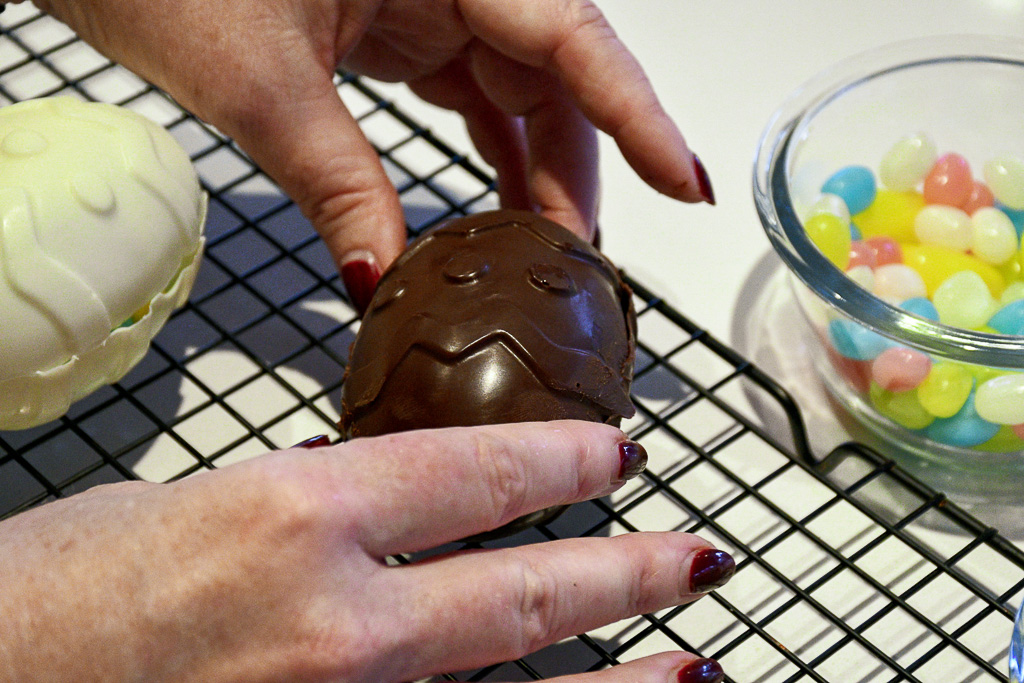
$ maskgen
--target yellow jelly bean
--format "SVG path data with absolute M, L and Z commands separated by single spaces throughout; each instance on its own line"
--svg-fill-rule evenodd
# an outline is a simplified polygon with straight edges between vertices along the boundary
M 849 262 L 851 242 L 851 233 L 848 225 L 841 217 L 828 213 L 820 213 L 809 218 L 804 224 L 804 228 L 809 238 L 822 253 L 827 258 L 840 269 L 844 271 Z
M 1024 299 L 1024 281 L 1016 280 L 1018 281 L 1010 281 L 1004 290 L 1000 298 L 1000 303 L 1004 305 L 1020 299 Z
M 903 243 L 901 247 L 905 264 L 918 271 L 925 283 L 930 298 L 939 285 L 953 274 L 967 270 L 977 273 L 985 283 L 993 297 L 999 298 L 1006 284 L 1005 279 L 998 269 L 970 255 L 941 246 Z
M 1007 284 L 1007 289 L 1014 283 L 1024 279 L 1024 269 L 1022 265 L 1019 252 L 998 267 L 998 269 Z M 1001 298 L 1006 296 L 1006 289 L 1001 296 Z
M 916 391 L 893 392 L 884 390 L 876 383 L 872 382 L 869 393 L 872 404 L 879 413 L 896 423 L 909 429 L 923 429 L 934 421 L 935 416 L 926 411 L 918 399 Z
M 877 191 L 874 201 L 868 208 L 852 217 L 852 221 L 860 230 L 864 237 L 888 236 L 898 241 L 910 241 L 915 239 L 914 222 L 916 215 L 925 205 L 923 195 L 914 191 L 898 191 L 882 189 Z
M 1009 426 L 1002 426 L 995 436 L 974 448 L 981 451 L 999 453 L 1018 451 L 1024 448 L 1024 442 Z
M 974 385 L 974 378 L 964 365 L 948 362 L 939 362 L 934 364 L 925 379 L 916 389 L 917 397 L 922 407 L 932 416 L 946 418 L 953 416 L 963 407 Z

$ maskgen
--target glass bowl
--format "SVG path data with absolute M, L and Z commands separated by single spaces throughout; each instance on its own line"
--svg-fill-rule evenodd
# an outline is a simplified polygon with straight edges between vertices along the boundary
M 754 169 L 754 201 L 769 240 L 787 268 L 799 308 L 807 322 L 807 345 L 815 367 L 840 410 L 853 416 L 888 447 L 888 452 L 942 490 L 958 489 L 987 497 L 995 493 L 1017 496 L 1024 473 L 1024 336 L 997 333 L 990 328 L 966 329 L 936 322 L 908 305 L 872 294 L 825 256 L 805 230 L 803 222 L 820 205 L 823 185 L 840 168 L 859 166 L 877 171 L 896 142 L 924 132 L 941 154 L 955 151 L 969 162 L 976 178 L 989 160 L 1008 154 L 1024 157 L 1024 131 L 1020 111 L 1024 98 L 1024 41 L 984 36 L 950 36 L 897 43 L 849 59 L 823 72 L 792 94 L 772 117 L 760 142 Z M 1017 253 L 1007 265 L 998 267 L 1005 283 L 1024 276 L 1018 235 Z M 946 374 L 930 378 L 927 395 L 908 379 L 892 382 L 893 375 L 922 382 L 939 368 L 960 382 L 944 384 Z M 875 361 L 889 348 L 885 364 Z M 904 246 L 904 257 L 914 248 Z
M 1024 603 L 1022 603 L 1017 613 L 1013 628 L 1009 650 L 1009 673 L 1011 683 L 1024 683 Z

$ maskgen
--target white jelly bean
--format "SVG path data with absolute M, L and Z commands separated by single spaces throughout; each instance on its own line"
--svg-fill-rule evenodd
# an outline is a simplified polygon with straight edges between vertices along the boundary
M 1020 299 L 1024 299 L 1024 281 L 1017 280 L 1008 284 L 1000 296 L 1000 304 L 1004 305 Z
M 868 291 L 874 291 L 874 286 L 875 274 L 871 267 L 867 265 L 858 265 L 846 271 L 846 275 L 858 285 L 862 288 Z
M 971 216 L 972 239 L 970 247 L 974 255 L 985 262 L 995 265 L 1001 265 L 1015 255 L 1019 247 L 1016 230 L 1011 219 L 1001 210 L 991 207 L 984 207 L 975 211 Z
M 917 297 L 923 297 L 927 295 L 926 285 L 920 274 L 911 267 L 901 264 L 886 264 L 875 269 L 873 294 L 887 301 L 899 303 Z
M 953 326 L 972 329 L 979 328 L 987 322 L 998 306 L 981 276 L 973 271 L 967 270 L 955 273 L 942 282 L 935 290 L 932 299 L 942 323 Z
M 809 207 L 805 221 L 819 214 L 829 214 L 837 216 L 848 224 L 850 221 L 850 212 L 844 200 L 836 194 L 828 193 L 821 193 L 816 201 Z
M 979 416 L 986 420 L 997 424 L 1014 425 L 1024 423 L 1024 374 L 1012 374 L 993 378 L 979 385 L 976 391 L 975 408 Z
M 1024 160 L 1008 154 L 991 160 L 986 163 L 983 170 L 985 180 L 997 200 L 1011 208 L 1017 210 L 1024 209 Z
M 906 191 L 914 189 L 930 170 L 937 158 L 937 150 L 930 138 L 924 134 L 917 134 L 900 140 L 884 155 L 879 168 L 879 176 L 884 185 L 890 189 L 898 191 Z
M 944 205 L 932 204 L 924 207 L 916 215 L 914 221 L 914 228 L 915 234 L 921 243 L 941 246 L 963 252 L 967 251 L 971 247 L 972 231 L 970 216 L 959 208 Z

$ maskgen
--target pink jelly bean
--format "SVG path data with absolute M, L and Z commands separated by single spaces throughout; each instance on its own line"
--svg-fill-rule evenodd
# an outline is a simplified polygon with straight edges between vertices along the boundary
M 908 391 L 920 385 L 928 375 L 932 364 L 929 356 L 919 351 L 903 347 L 892 347 L 887 349 L 874 359 L 871 368 L 872 380 L 887 391 L 897 392 Z
M 892 264 L 898 264 L 903 262 L 902 250 L 897 242 L 889 237 L 881 236 L 866 238 L 864 242 L 874 253 L 875 267 Z
M 923 188 L 923 194 L 926 202 L 930 204 L 940 204 L 957 207 L 962 207 L 968 200 L 974 188 L 974 180 L 967 160 L 961 155 L 954 153 L 949 153 L 939 158 L 925 178 Z
M 1018 424 L 1011 427 L 1012 430 L 1018 438 L 1024 439 L 1024 424 Z
M 993 206 L 995 199 L 993 193 L 983 181 L 975 181 L 973 185 L 972 191 L 967 201 L 961 208 L 968 214 L 972 214 L 978 209 Z
M 860 266 L 866 266 L 872 269 L 876 268 L 876 258 L 875 251 L 871 246 L 861 240 L 856 240 L 851 243 L 849 262 L 846 269 L 848 271 L 853 268 Z

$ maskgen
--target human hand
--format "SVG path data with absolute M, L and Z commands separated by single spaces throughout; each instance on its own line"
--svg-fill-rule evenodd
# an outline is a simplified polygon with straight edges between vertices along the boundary
M 505 549 L 459 551 L 406 565 L 387 565 L 385 557 L 423 550 L 496 527 L 535 509 L 607 495 L 641 470 L 646 455 L 615 428 L 594 423 L 552 422 L 402 433 L 309 450 L 282 451 L 169 484 L 126 483 L 103 486 L 33 509 L 0 524 L 0 679 L 16 680 L 401 681 L 517 658 L 552 642 L 624 618 L 685 603 L 724 583 L 736 568 L 731 557 L 686 533 L 634 533 L 608 538 L 569 539 Z M 564 678 L 565 683 L 637 681 L 693 683 L 723 680 L 719 665 L 679 651 L 646 658 L 601 672 Z
M 476 148 L 497 173 L 501 203 L 507 208 L 536 209 L 589 241 L 594 235 L 598 197 L 597 146 L 594 126 L 612 136 L 635 171 L 656 190 L 683 201 L 714 201 L 707 175 L 658 101 L 643 71 L 591 0 L 231 0 L 35 0 L 38 6 L 70 25 L 85 41 L 173 95 L 183 105 L 230 136 L 293 198 L 324 237 L 356 305 L 365 309 L 380 273 L 404 249 L 406 232 L 400 202 L 374 151 L 336 93 L 332 80 L 337 65 L 385 81 L 404 81 L 423 99 L 462 114 Z

